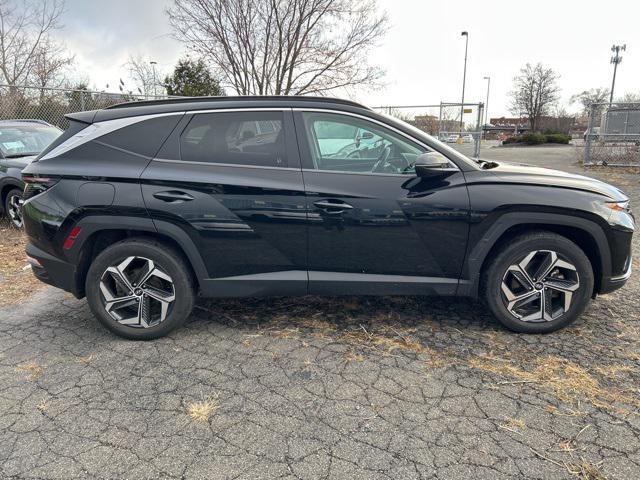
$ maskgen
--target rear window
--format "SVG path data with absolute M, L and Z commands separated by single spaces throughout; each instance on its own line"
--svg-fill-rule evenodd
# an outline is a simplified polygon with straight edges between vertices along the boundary
M 211 113 L 195 115 L 182 134 L 180 140 L 181 160 L 198 162 L 277 167 L 286 167 L 288 163 L 286 155 L 283 112 L 225 112 L 223 113 Z

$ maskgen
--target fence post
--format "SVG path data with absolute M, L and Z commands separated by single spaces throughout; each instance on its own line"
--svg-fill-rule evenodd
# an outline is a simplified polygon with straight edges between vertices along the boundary
M 477 137 L 475 138 L 474 153 L 476 159 L 479 159 L 480 155 L 481 144 L 482 130 L 482 120 L 484 112 L 484 102 L 478 103 L 476 129 L 478 133 Z
M 584 151 L 583 166 L 590 165 L 591 159 L 591 137 L 593 125 L 593 116 L 594 108 L 595 104 L 591 104 L 589 111 L 588 122 L 587 133 L 585 141 Z

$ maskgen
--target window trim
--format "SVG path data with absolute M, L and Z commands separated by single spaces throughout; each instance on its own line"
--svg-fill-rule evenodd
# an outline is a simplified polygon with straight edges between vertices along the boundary
M 304 140 L 304 144 L 305 148 L 310 149 L 309 143 L 310 139 L 306 138 L 307 134 L 302 113 L 308 112 L 313 113 L 327 113 L 357 118 L 374 123 L 397 134 L 426 149 L 431 151 L 435 151 L 445 156 L 453 166 L 449 170 L 460 172 L 462 171 L 455 161 L 432 146 L 388 124 L 367 116 L 351 112 L 322 108 L 292 108 L 294 115 L 294 123 L 298 117 L 302 123 L 301 128 L 296 128 L 299 146 L 302 147 L 301 140 Z M 316 172 L 336 174 L 364 175 L 371 176 L 386 176 L 406 178 L 418 177 L 414 174 L 366 172 L 352 172 L 340 170 L 328 170 L 305 167 L 303 162 L 302 172 Z M 310 158 L 311 164 L 314 164 L 313 158 Z M 309 149 L 308 155 L 313 155 Z
M 297 139 L 292 110 L 290 107 L 243 107 L 239 108 L 211 109 L 189 111 L 185 112 L 187 120 L 181 131 L 177 133 L 178 151 L 179 159 L 165 159 L 155 158 L 154 160 L 163 162 L 182 163 L 196 165 L 210 165 L 228 167 L 277 170 L 290 170 L 301 171 L 301 161 L 297 145 Z M 207 162 L 192 160 L 182 160 L 182 137 L 196 115 L 216 113 L 235 113 L 237 112 L 279 112 L 283 113 L 282 127 L 285 131 L 285 152 L 287 155 L 289 165 L 285 167 L 233 164 L 217 162 Z M 290 142 L 295 143 L 296 149 L 291 148 Z

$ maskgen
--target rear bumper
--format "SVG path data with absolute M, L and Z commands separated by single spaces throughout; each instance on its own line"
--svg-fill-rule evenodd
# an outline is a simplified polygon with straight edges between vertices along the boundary
M 31 259 L 30 261 L 34 275 L 41 281 L 71 293 L 79 299 L 83 296 L 78 287 L 76 266 L 68 263 L 41 250 L 28 242 L 26 249 L 27 256 Z

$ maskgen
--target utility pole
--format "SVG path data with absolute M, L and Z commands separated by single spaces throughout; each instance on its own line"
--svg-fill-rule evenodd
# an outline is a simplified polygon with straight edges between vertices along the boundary
M 611 57 L 610 63 L 614 64 L 614 68 L 612 85 L 610 95 L 610 107 L 613 100 L 615 84 L 617 69 L 618 64 L 622 62 L 622 56 L 619 55 L 620 51 L 626 51 L 626 44 L 622 45 L 622 46 L 614 44 L 611 48 L 611 50 L 615 55 Z
M 488 107 L 489 103 L 490 87 L 490 76 L 485 76 L 484 79 L 487 80 L 487 90 L 485 106 L 485 122 L 484 120 L 485 128 L 488 124 Z M 486 139 L 486 129 L 485 131 L 485 141 Z
M 462 134 L 464 127 L 464 99 L 465 95 L 466 73 L 467 62 L 468 42 L 468 31 L 463 31 L 460 36 L 464 36 L 466 41 L 465 46 L 464 70 L 463 75 L 462 96 L 461 107 L 460 130 L 460 135 Z
M 152 64 L 153 74 L 153 87 L 154 97 L 157 97 L 157 88 L 156 90 L 157 85 L 157 81 L 156 68 L 157 62 L 155 61 L 150 61 L 151 66 Z

